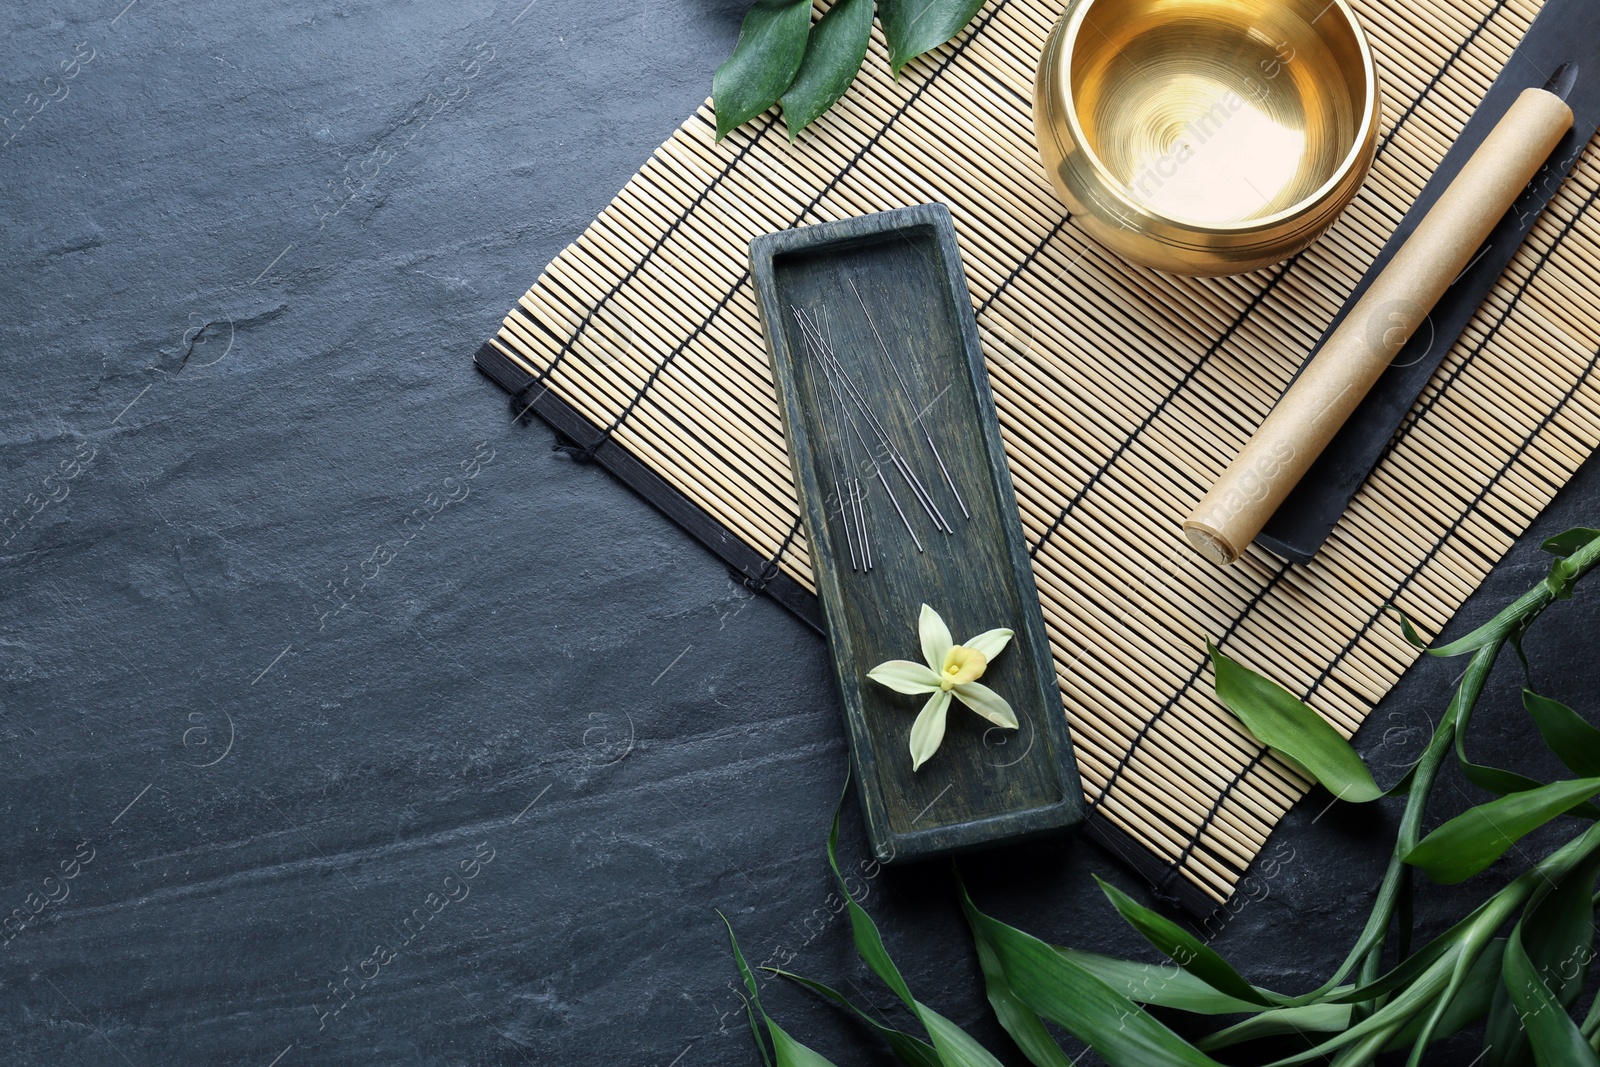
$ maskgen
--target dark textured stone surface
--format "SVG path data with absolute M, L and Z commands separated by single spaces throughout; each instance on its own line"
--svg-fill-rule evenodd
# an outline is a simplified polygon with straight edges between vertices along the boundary
M 0 150 L 5 381 L 0 549 L 0 911 L 23 906 L 80 846 L 94 857 L 0 952 L 0 1059 L 9 1064 L 754 1064 L 716 907 L 731 918 L 749 951 L 889 1003 L 853 959 L 844 923 L 830 914 L 822 841 L 843 771 L 842 735 L 819 640 L 770 602 L 752 598 L 688 538 L 604 475 L 553 455 L 543 428 L 511 425 L 503 395 L 470 370 L 470 354 L 528 282 L 700 99 L 736 32 L 740 2 L 183 5 L 138 0 L 131 5 L 29 3 L 0 12 L 4 108 L 62 90 Z M 1317 796 L 1291 814 L 1269 847 L 1282 869 L 1215 941 L 1252 977 L 1295 990 L 1329 967 L 1364 914 L 1395 817 L 1322 810 Z M 1112 858 L 1082 841 L 992 853 L 964 865 L 981 901 L 995 913 L 1062 943 L 1138 954 L 1092 886 L 1090 870 L 1140 889 Z M 868 901 L 918 993 L 1016 1060 L 988 1021 L 946 871 L 936 865 L 872 879 Z M 1410 674 L 1360 739 L 1391 778 L 1414 752 L 1458 665 L 1431 661 Z M 1583 594 L 1531 640 L 1536 677 L 1581 707 L 1596 695 L 1592 599 Z M 1536 537 L 1596 517 L 1600 478 L 1591 464 L 1473 600 L 1459 625 L 1483 617 L 1540 575 Z M 884 1062 L 857 1029 L 793 990 L 771 986 L 769 1007 L 842 1065 Z M 1476 750 L 1505 754 L 1529 743 L 1508 664 L 1484 710 Z M 1437 926 L 1466 896 L 1428 890 L 1421 913 Z M 848 863 L 863 858 L 853 810 L 845 834 Z M 359 991 L 336 1016 L 330 982 Z M 463 898 L 431 914 L 430 892 Z

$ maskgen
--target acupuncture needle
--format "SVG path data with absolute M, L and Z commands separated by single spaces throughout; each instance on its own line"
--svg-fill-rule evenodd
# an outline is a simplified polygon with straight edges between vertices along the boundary
M 936 527 L 947 533 L 953 533 L 953 529 L 946 520 L 924 485 L 911 469 L 903 453 L 894 443 L 846 372 L 830 346 L 822 342 L 815 325 L 815 314 L 809 326 L 818 341 L 818 349 L 825 360 L 831 360 L 833 369 L 843 383 L 852 400 L 865 418 L 869 427 L 880 440 L 890 459 L 927 513 L 935 522 Z
M 846 279 L 858 299 L 870 328 L 878 342 L 885 359 L 901 385 L 906 401 L 915 407 L 915 402 L 909 385 L 890 353 L 853 279 Z M 966 518 L 970 520 L 971 516 L 933 439 L 924 419 L 924 412 L 918 410 L 913 419 L 923 431 L 924 437 L 952 494 Z
M 864 568 L 870 571 L 873 567 L 870 540 L 866 524 L 864 503 L 866 495 L 861 485 L 859 474 L 846 478 L 857 526 L 857 535 L 860 543 Z M 844 431 L 845 410 L 825 365 L 819 359 L 818 363 L 827 379 L 841 438 L 845 444 L 846 461 L 851 472 L 859 471 L 861 466 L 857 458 L 855 444 Z
M 844 489 L 840 487 L 834 450 L 830 449 L 830 461 L 834 474 L 836 493 L 840 508 L 851 556 L 853 569 L 857 568 L 858 559 L 855 540 L 852 536 L 852 526 L 856 527 L 861 540 L 859 570 L 872 570 L 870 544 L 867 539 L 864 516 L 861 508 L 859 479 L 845 478 L 844 485 L 851 487 L 847 497 Z M 807 356 L 811 359 L 814 371 L 820 373 L 827 382 L 829 395 L 833 397 L 837 435 L 840 447 L 846 454 L 847 471 L 854 461 L 854 447 L 845 433 L 837 397 L 826 368 L 816 355 L 814 343 L 809 335 L 803 333 L 802 340 Z M 825 432 L 827 431 L 827 405 L 819 398 L 819 419 Z M 852 504 L 856 513 L 852 519 L 851 510 Z M 799 311 L 791 307 L 798 319 Z
M 859 570 L 857 553 L 851 531 L 852 522 L 839 478 L 835 446 L 825 441 L 828 431 L 825 405 L 818 399 L 819 423 L 822 430 L 835 492 L 835 499 L 838 501 L 853 572 Z M 809 338 L 803 338 L 805 350 L 812 363 L 814 377 L 823 373 L 821 365 L 813 352 Z
M 876 461 L 869 459 L 873 472 L 879 479 L 919 552 L 923 552 L 924 548 L 883 474 L 881 467 Z M 870 448 L 850 414 L 846 410 L 843 414 L 847 424 L 870 455 Z
M 854 483 L 856 513 L 860 526 L 859 533 L 863 549 L 863 554 L 867 561 L 867 569 L 871 569 L 870 539 L 867 525 L 866 512 L 867 496 L 861 485 L 859 476 L 855 476 Z M 828 347 L 832 349 L 831 326 L 827 317 L 827 309 L 825 304 L 822 308 L 823 324 L 823 331 Z M 851 453 L 852 457 L 854 453 L 853 447 Z
M 823 359 L 831 362 L 831 368 L 843 384 L 851 399 L 883 446 L 892 462 L 936 526 L 947 533 L 953 533 L 953 529 L 944 518 L 931 496 L 904 459 L 903 455 L 873 413 L 835 355 L 826 345 L 817 329 L 813 315 L 813 323 L 807 323 L 801 318 L 803 328 L 810 331 Z M 863 438 L 864 446 L 871 450 Z
M 862 434 L 854 419 L 843 405 L 842 398 L 832 375 L 828 375 L 828 384 L 840 406 L 839 412 L 848 428 L 853 432 L 867 453 L 872 470 L 879 480 L 920 553 L 925 551 L 921 542 L 882 471 L 881 465 L 871 457 L 872 450 Z

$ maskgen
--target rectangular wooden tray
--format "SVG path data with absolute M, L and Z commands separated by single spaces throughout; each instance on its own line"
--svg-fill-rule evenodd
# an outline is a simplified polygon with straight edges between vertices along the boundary
M 951 217 L 943 204 L 927 204 L 765 235 L 750 244 L 752 273 L 777 387 L 869 837 L 874 853 L 884 861 L 931 857 L 1061 830 L 1082 821 L 1083 797 Z M 998 626 L 1017 631 L 1011 645 L 990 663 L 981 681 L 1009 700 L 1021 725 L 1016 732 L 996 727 L 953 700 L 942 748 L 913 774 L 908 734 L 925 697 L 900 695 L 866 678 L 867 670 L 888 659 L 921 660 L 916 619 L 924 602 L 942 614 L 957 642 Z M 891 460 L 868 420 L 843 392 L 848 377 L 950 528 L 943 531 Z M 865 491 L 872 570 L 863 570 L 858 526 L 848 539 L 839 492 L 853 469 Z M 795 308 L 822 324 L 844 376 L 831 386 L 805 344 Z M 882 472 L 923 549 L 919 551 L 876 472 Z M 971 517 L 966 519 L 941 470 L 940 457 Z M 841 422 L 839 410 L 852 411 L 860 437 Z

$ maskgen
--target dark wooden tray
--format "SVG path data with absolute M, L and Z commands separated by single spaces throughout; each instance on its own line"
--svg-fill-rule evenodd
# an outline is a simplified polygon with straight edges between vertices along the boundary
M 750 245 L 752 271 L 778 391 L 863 808 L 874 854 L 885 860 L 930 857 L 1061 830 L 1083 819 L 1083 797 L 950 213 L 943 204 L 928 204 L 766 235 Z M 1010 627 L 1017 635 L 981 679 L 1010 702 L 1021 725 L 1017 731 L 999 729 L 953 700 L 942 748 L 914 774 L 908 749 L 910 727 L 926 698 L 896 694 L 865 677 L 870 668 L 888 659 L 921 660 L 916 617 L 924 601 L 941 613 L 958 643 L 992 627 Z M 919 552 L 867 457 L 869 445 L 882 456 L 882 441 L 846 396 L 862 436 L 851 449 L 842 443 L 834 392 L 806 348 L 795 308 L 823 322 L 837 360 L 952 530 L 941 530 L 891 461 L 880 466 L 924 550 Z M 861 551 L 847 537 L 835 486 L 853 462 L 865 489 L 873 569 L 859 569 Z M 925 410 L 924 422 L 971 518 L 965 518 L 916 419 Z

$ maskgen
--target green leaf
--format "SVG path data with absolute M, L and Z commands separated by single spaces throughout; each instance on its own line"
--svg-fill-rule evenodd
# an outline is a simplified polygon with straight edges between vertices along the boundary
M 838 0 L 812 28 L 801 65 L 781 101 L 790 139 L 794 141 L 802 130 L 832 107 L 851 85 L 863 62 L 870 41 L 874 7 L 873 0 Z
M 1533 1060 L 1526 1033 L 1521 1021 L 1519 1011 L 1513 1003 L 1508 990 L 1503 981 L 1497 981 L 1485 1025 L 1483 1067 L 1531 1067 Z
M 1067 960 L 1138 1003 L 1206 1015 L 1234 1014 L 1259 1011 L 1258 1005 L 1223 994 L 1182 969 L 1142 962 L 1129 961 L 1082 950 L 1057 947 L 1057 951 Z
M 839 827 L 839 810 L 837 808 L 828 840 L 828 858 L 838 884 L 844 895 L 851 922 L 854 942 L 858 954 L 874 973 L 891 988 L 907 1007 L 914 1007 L 915 1000 L 882 941 L 880 932 L 871 918 L 847 890 L 837 860 L 837 846 Z M 844 796 L 840 802 L 842 808 Z
M 986 1049 L 954 1023 L 933 1009 L 919 1003 L 914 1009 L 925 1025 L 942 1064 L 946 1067 L 1004 1067 Z
M 1492 940 L 1472 966 L 1459 990 L 1451 1000 L 1433 1031 L 1432 1041 L 1443 1040 L 1475 1022 L 1487 1012 L 1496 991 L 1501 989 L 1500 976 L 1506 938 L 1497 938 Z M 1419 1016 L 1398 1031 L 1385 1047 L 1387 1051 L 1412 1046 L 1421 1035 L 1425 1020 Z
M 1531 1067 L 1533 1061 L 1525 1030 L 1505 984 L 1497 977 L 1496 987 L 1493 993 L 1485 1027 L 1483 1060 L 1482 1067 Z
M 1342 1031 L 1351 1024 L 1352 1008 L 1349 1004 L 1319 1003 L 1295 1007 L 1272 1009 L 1208 1035 L 1195 1044 L 1207 1052 L 1266 1037 L 1300 1033 Z
M 776 1063 L 776 1067 L 836 1067 L 829 1060 L 794 1039 L 766 1014 L 760 1003 L 757 983 L 744 958 L 727 918 L 719 910 L 718 914 L 727 928 L 735 960 L 749 994 L 746 1004 L 753 1034 L 764 1064 Z M 770 1059 L 757 1027 L 758 1015 L 773 1045 L 773 1057 Z
M 1463 759 L 1458 759 L 1458 766 L 1469 781 L 1483 789 L 1498 796 L 1504 796 L 1537 788 L 1546 784 L 1511 771 L 1471 763 Z M 1600 806 L 1586 802 L 1569 809 L 1567 814 L 1587 820 L 1600 819 Z
M 1140 905 L 1118 889 L 1095 876 L 1095 880 L 1121 916 L 1157 948 L 1185 970 L 1219 991 L 1237 999 L 1262 1007 L 1272 1006 L 1273 1002 L 1247 981 L 1217 953 L 1181 927 L 1155 912 Z
M 1358 754 L 1328 722 L 1282 687 L 1232 660 L 1208 642 L 1216 677 L 1215 689 L 1219 698 L 1260 742 L 1280 754 L 1343 800 L 1360 804 L 1384 796 Z
M 1552 596 L 1547 579 L 1524 594 L 1488 621 L 1462 637 L 1444 645 L 1429 648 L 1428 654 L 1435 657 L 1448 658 L 1498 645 L 1507 639 L 1520 628 L 1524 628 L 1530 620 L 1548 606 Z
M 889 47 L 891 68 L 896 76 L 913 58 L 945 43 L 958 34 L 984 5 L 985 0 L 879 0 L 879 16 Z
M 1039 1016 L 1015 995 L 983 926 L 975 921 L 973 907 L 965 887 L 958 874 L 957 878 L 963 909 L 972 932 L 989 1003 L 1002 1027 L 1034 1067 L 1072 1067 L 1071 1062 L 1044 1026 Z
M 760 1054 L 764 1065 L 771 1067 L 771 1062 L 766 1045 L 757 1022 L 757 1012 L 764 1021 L 766 1017 L 760 1006 L 757 984 L 742 954 L 731 926 L 725 915 L 718 911 L 718 915 L 723 921 L 728 931 L 731 946 L 737 967 L 749 994 L 745 1004 L 753 1038 Z
M 1217 1063 L 1189 1044 L 1116 989 L 1077 963 L 1066 953 L 978 911 L 962 893 L 969 920 L 990 945 L 999 968 L 1011 990 L 1029 1009 L 1060 1025 L 1094 1048 L 1095 1052 L 1113 1067 L 1218 1067 Z
M 882 1023 L 835 990 L 819 982 L 776 968 L 771 968 L 772 973 L 778 974 L 850 1010 L 887 1041 L 899 1059 L 910 1067 L 943 1067 L 933 1047 L 912 1035 Z
M 1482 871 L 1507 851 L 1515 841 L 1600 792 L 1600 777 L 1564 781 L 1515 793 L 1470 809 L 1440 826 L 1405 854 L 1404 861 L 1425 871 L 1434 881 L 1452 885 Z
M 1422 1059 L 1428 1048 L 1437 1038 L 1451 1006 L 1464 992 L 1475 970 L 1479 970 L 1484 948 L 1483 936 L 1487 929 L 1480 925 L 1468 938 L 1455 960 L 1447 984 L 1424 1017 L 1419 1010 L 1406 1025 L 1421 1020 L 1421 1026 L 1417 1031 L 1406 1067 L 1421 1067 Z
M 1592 888 L 1600 868 L 1600 860 L 1591 858 L 1560 879 L 1530 906 L 1522 921 L 1524 951 L 1547 987 L 1564 1009 L 1572 1006 L 1582 991 L 1594 953 L 1595 929 L 1592 899 Z
M 766 1017 L 765 1022 L 773 1042 L 776 1067 L 836 1067 L 831 1061 L 791 1037 L 775 1022 Z
M 1385 606 L 1385 610 L 1394 613 L 1399 620 L 1404 638 L 1414 647 L 1420 650 L 1427 650 L 1428 644 L 1422 639 L 1410 620 L 1400 608 L 1392 603 Z
M 915 999 L 886 949 L 876 924 L 849 892 L 837 862 L 837 846 L 841 811 L 848 793 L 849 781 L 848 776 L 835 813 L 827 847 L 828 859 L 846 903 L 851 922 L 854 942 L 858 955 L 896 994 L 923 1024 L 944 1067 L 1003 1067 L 997 1060 L 972 1038 L 935 1011 Z
M 1569 556 L 1600 536 L 1600 530 L 1579 527 L 1567 530 L 1544 541 L 1541 546 L 1543 551 L 1564 558 Z
M 1600 731 L 1567 706 L 1524 688 L 1523 697 L 1525 707 L 1532 717 L 1546 744 L 1571 771 L 1584 777 L 1600 777 Z
M 1548 987 L 1523 946 L 1523 924 L 1519 922 L 1514 928 L 1506 947 L 1503 968 L 1504 981 L 1533 1051 L 1535 1063 L 1542 1067 L 1600 1067 L 1600 1061 L 1573 1021 Z
M 1553 886 L 1547 883 L 1528 907 L 1520 924 L 1523 931 L 1523 948 L 1532 967 L 1546 989 L 1564 1011 L 1575 1003 L 1586 981 L 1593 954 L 1594 933 L 1594 902 L 1590 892 L 1600 865 L 1593 856 L 1557 878 Z M 1508 986 L 1502 983 L 1496 991 L 1485 1035 L 1485 1067 L 1520 1067 L 1534 1062 L 1527 1033 L 1520 1015 L 1523 1009 L 1512 999 Z
M 764 112 L 779 100 L 794 79 L 805 55 L 811 23 L 812 0 L 757 0 L 745 16 L 734 52 L 718 67 L 712 82 L 718 141 L 739 126 Z
M 1402 1027 L 1426 1008 L 1449 986 L 1461 963 L 1466 947 L 1459 946 L 1452 949 L 1375 1011 L 1346 1030 L 1303 1052 L 1275 1061 L 1271 1067 L 1287 1067 L 1292 1064 L 1316 1062 L 1341 1049 L 1376 1044 L 1379 1049 Z
M 1473 763 L 1464 759 L 1458 759 L 1458 765 L 1463 773 L 1474 785 L 1498 796 L 1504 796 L 1537 788 L 1545 783 L 1511 771 Z

